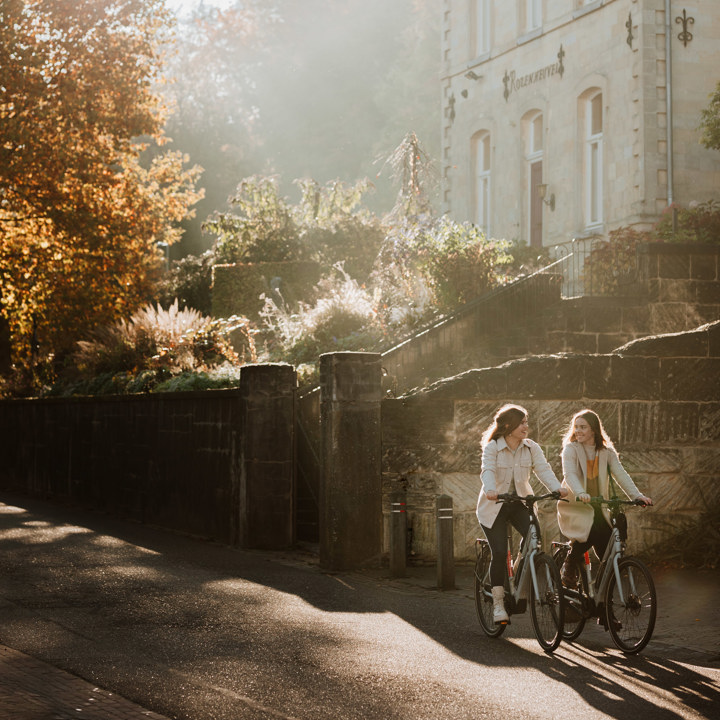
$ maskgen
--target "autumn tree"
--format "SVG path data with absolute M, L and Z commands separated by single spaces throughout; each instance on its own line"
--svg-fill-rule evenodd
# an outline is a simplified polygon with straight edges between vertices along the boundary
M 171 20 L 161 0 L 0 0 L 0 311 L 9 330 L 14 363 L 27 367 L 66 351 L 94 327 L 129 315 L 152 296 L 152 287 L 162 263 L 162 248 L 179 240 L 179 224 L 199 197 L 195 187 L 199 169 L 185 169 L 186 159 L 178 152 L 156 153 L 150 162 L 142 163 L 142 152 L 150 144 L 163 144 L 164 109 L 155 91 L 170 38 Z

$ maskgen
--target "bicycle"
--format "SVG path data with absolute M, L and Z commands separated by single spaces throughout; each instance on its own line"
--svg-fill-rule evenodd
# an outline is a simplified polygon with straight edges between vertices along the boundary
M 588 618 L 598 617 L 610 634 L 615 645 L 625 654 L 636 654 L 646 646 L 653 633 L 657 610 L 657 602 L 654 584 L 650 571 L 640 559 L 625 555 L 627 535 L 627 519 L 620 506 L 627 505 L 645 506 L 640 500 L 629 501 L 616 498 L 606 500 L 601 497 L 592 497 L 590 503 L 596 505 L 606 505 L 610 508 L 612 533 L 594 580 L 588 551 L 584 556 L 584 564 L 579 570 L 575 587 L 563 587 L 566 610 L 564 627 L 562 632 L 563 640 L 574 641 L 579 637 Z M 570 542 L 553 542 L 554 551 L 553 555 L 557 568 L 561 567 L 570 551 Z
M 530 526 L 515 563 L 512 562 L 510 538 L 512 529 L 508 526 L 508 545 L 507 564 L 508 572 L 505 585 L 505 606 L 508 616 L 526 612 L 529 596 L 532 624 L 537 640 L 545 652 L 553 652 L 562 640 L 564 602 L 559 570 L 550 556 L 542 551 L 540 526 L 533 511 L 534 502 L 549 498 L 560 499 L 558 491 L 542 495 L 531 495 L 524 497 L 508 493 L 499 495 L 497 502 L 521 501 L 527 507 L 530 517 Z M 483 630 L 490 637 L 500 637 L 509 622 L 496 624 L 493 619 L 492 583 L 489 576 L 491 553 L 487 539 L 476 538 L 476 559 L 474 583 L 476 611 Z

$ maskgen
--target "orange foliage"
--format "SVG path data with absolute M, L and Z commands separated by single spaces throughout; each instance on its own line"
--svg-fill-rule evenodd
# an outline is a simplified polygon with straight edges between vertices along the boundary
M 202 195 L 194 189 L 200 168 L 185 169 L 186 158 L 178 153 L 160 153 L 149 163 L 141 164 L 141 154 L 150 142 L 161 146 L 164 110 L 152 87 L 161 79 L 162 53 L 170 39 L 170 18 L 160 0 L 3 0 L 0 9 L 0 298 L 0 311 L 11 333 L 14 362 L 24 365 L 66 350 L 95 327 L 129 315 L 150 298 L 161 267 L 162 255 L 157 243 L 173 244 L 181 235 L 177 224 L 192 213 L 189 209 Z

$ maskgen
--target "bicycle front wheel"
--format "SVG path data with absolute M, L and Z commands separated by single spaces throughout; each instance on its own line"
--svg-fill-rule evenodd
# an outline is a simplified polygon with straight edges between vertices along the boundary
M 545 552 L 534 557 L 534 566 L 537 582 L 537 593 L 533 584 L 531 594 L 531 617 L 533 628 L 539 643 L 545 652 L 552 652 L 557 648 L 562 638 L 564 615 L 564 606 L 563 593 L 559 571 L 553 560 Z
M 504 631 L 507 624 L 495 624 L 493 617 L 493 602 L 490 579 L 490 564 L 491 554 L 489 548 L 484 542 L 477 557 L 474 574 L 474 587 L 475 603 L 478 619 L 485 633 L 490 637 L 499 637 Z
M 605 604 L 607 625 L 614 643 L 624 654 L 635 654 L 642 650 L 648 643 L 653 633 L 657 610 L 657 601 L 655 587 L 650 571 L 643 562 L 633 557 L 624 557 L 619 562 L 619 586 L 615 572 L 611 577 L 606 593 Z

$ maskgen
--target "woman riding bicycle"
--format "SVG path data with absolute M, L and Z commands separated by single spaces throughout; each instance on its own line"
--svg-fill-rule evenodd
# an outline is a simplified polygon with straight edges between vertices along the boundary
M 602 559 L 612 532 L 609 510 L 605 507 L 587 505 L 592 497 L 609 498 L 610 473 L 618 486 L 633 500 L 639 500 L 645 505 L 653 505 L 652 500 L 641 493 L 620 462 L 618 455 L 597 414 L 587 408 L 575 414 L 563 439 L 562 461 L 564 486 L 569 489 L 568 502 L 558 503 L 557 513 L 560 530 L 571 542 L 571 549 L 561 569 L 561 580 L 566 587 L 576 587 L 578 566 L 586 551 L 592 546 L 598 558 Z
M 508 522 L 525 538 L 530 524 L 527 509 L 519 502 L 497 503 L 498 494 L 514 492 L 520 496 L 532 495 L 533 491 L 529 481 L 532 471 L 549 491 L 559 491 L 563 498 L 568 493 L 567 489 L 562 487 L 545 457 L 539 445 L 527 437 L 529 430 L 527 410 L 521 406 L 509 404 L 500 408 L 495 415 L 493 422 L 484 433 L 482 439 L 482 460 L 481 475 L 482 487 L 477 504 L 476 515 L 490 546 L 491 554 L 490 576 L 493 598 L 493 620 L 497 623 L 505 623 L 509 619 L 504 604 L 504 586 L 506 569 L 507 541 L 506 527 Z

